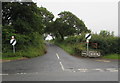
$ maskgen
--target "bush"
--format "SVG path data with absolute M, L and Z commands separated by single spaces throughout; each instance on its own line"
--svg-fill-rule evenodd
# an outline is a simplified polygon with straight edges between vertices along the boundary
M 118 41 L 119 38 L 118 37 L 110 36 L 105 37 L 100 35 L 92 35 L 92 37 L 90 41 L 90 42 L 95 43 L 96 43 L 98 44 L 98 48 L 97 48 L 99 51 L 100 49 L 103 55 L 106 54 L 120 53 L 120 50 L 117 48 L 119 48 Z M 95 48 L 92 48 L 92 45 L 91 48 L 93 49 Z
M 86 44 L 77 44 L 75 45 L 74 46 L 74 51 L 76 55 L 80 55 L 81 56 L 82 51 L 85 51 L 86 49 L 84 45 Z
M 31 46 L 31 48 L 29 45 L 29 48 L 24 50 L 25 51 L 20 50 L 22 51 L 16 51 L 16 53 L 9 52 L 5 53 L 3 53 L 3 58 L 6 57 L 25 57 L 30 58 L 34 57 L 41 56 L 46 52 L 45 48 L 39 47 L 36 48 Z
M 15 34 L 15 35 L 17 42 L 15 46 L 16 50 L 16 53 L 13 53 L 12 46 L 13 45 L 10 45 L 9 41 L 11 40 L 5 40 L 8 42 L 4 42 L 3 45 L 3 49 L 2 47 L 3 51 L 3 57 L 17 57 L 15 56 L 28 57 L 29 58 L 43 55 L 46 51 L 45 45 L 42 37 L 39 33 L 33 33 L 29 35 L 27 35 Z
M 72 36 L 70 37 L 67 38 L 67 40 L 66 38 L 64 42 L 66 43 L 73 44 L 77 42 L 77 38 Z
M 85 33 L 82 34 L 77 36 L 70 36 L 63 41 L 66 43 L 74 44 L 77 43 L 84 42 L 85 40 Z
M 90 40 L 89 46 L 89 50 L 93 50 L 100 51 L 102 55 L 113 54 L 120 54 L 120 45 L 119 47 L 120 43 L 120 37 L 116 37 L 112 35 L 109 35 L 105 36 L 96 34 L 92 34 L 92 38 Z M 86 43 L 85 34 L 84 32 L 82 35 L 76 36 L 71 36 L 65 39 L 64 41 L 60 42 L 59 42 L 62 46 L 63 49 L 66 48 L 65 50 L 71 54 L 72 51 L 72 54 L 76 54 L 80 55 L 83 50 L 86 50 L 86 45 L 85 41 Z M 92 44 L 94 43 L 97 43 L 97 48 L 94 48 Z

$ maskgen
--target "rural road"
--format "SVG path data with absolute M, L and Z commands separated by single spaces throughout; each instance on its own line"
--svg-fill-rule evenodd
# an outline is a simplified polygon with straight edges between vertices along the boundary
M 63 50 L 57 46 L 52 44 L 47 44 L 47 54 L 46 54 L 43 56 L 38 57 L 30 59 L 23 60 L 19 60 L 8 62 L 3 62 L 2 65 L 2 72 L 0 75 L 4 76 L 2 78 L 3 81 L 118 81 L 118 61 L 116 60 L 108 60 L 96 58 L 79 58 L 71 56 Z

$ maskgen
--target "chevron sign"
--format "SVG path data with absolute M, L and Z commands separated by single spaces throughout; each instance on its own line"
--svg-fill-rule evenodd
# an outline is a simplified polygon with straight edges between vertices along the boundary
M 91 39 L 91 34 L 89 33 L 85 35 L 85 37 L 87 40 Z

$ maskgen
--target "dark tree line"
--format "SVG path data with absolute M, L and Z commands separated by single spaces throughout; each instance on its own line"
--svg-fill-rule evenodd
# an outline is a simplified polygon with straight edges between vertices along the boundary
M 54 20 L 53 22 L 54 16 L 50 10 L 49 12 L 46 8 L 42 7 L 37 7 L 37 5 L 35 3 L 31 2 L 3 2 L 2 5 L 2 25 L 3 39 L 2 37 L 3 45 L 3 50 L 6 50 L 9 46 L 9 42 L 12 35 L 14 35 L 18 41 L 18 46 L 21 50 L 21 47 L 25 47 L 29 45 L 34 45 L 36 46 L 39 41 L 37 41 L 38 37 L 42 40 L 43 38 L 43 34 L 49 34 L 53 37 L 57 39 L 65 40 L 64 39 L 64 37 L 67 36 L 71 36 L 80 34 L 82 32 L 91 32 L 87 28 L 83 21 L 81 20 L 76 16 L 70 12 L 69 11 L 65 11 L 58 14 L 59 18 L 56 18 L 55 22 Z

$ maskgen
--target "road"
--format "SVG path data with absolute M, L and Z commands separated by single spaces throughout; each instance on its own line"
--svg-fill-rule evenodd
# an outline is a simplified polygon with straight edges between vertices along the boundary
M 118 61 L 116 60 L 108 60 L 96 58 L 79 58 L 72 56 L 71 56 L 63 50 L 57 46 L 52 44 L 47 44 L 47 53 L 43 56 L 38 57 L 30 59 L 23 60 L 19 60 L 8 62 L 6 62 L 2 63 L 3 67 L 2 68 L 2 74 L 0 74 L 0 75 L 4 76 L 2 78 L 3 81 L 118 81 Z

